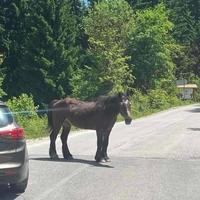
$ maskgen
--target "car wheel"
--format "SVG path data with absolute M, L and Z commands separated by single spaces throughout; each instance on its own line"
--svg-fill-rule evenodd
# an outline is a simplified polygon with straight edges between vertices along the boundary
M 13 192 L 22 193 L 24 192 L 27 186 L 28 182 L 28 178 L 26 179 L 22 182 L 15 184 L 12 185 L 11 188 Z

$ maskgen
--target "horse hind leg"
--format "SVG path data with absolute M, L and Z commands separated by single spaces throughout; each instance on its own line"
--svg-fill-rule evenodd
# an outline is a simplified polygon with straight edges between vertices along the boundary
M 50 145 L 49 152 L 50 158 L 54 159 L 58 159 L 59 158 L 56 150 L 56 140 L 59 132 L 61 128 L 63 122 L 61 122 L 63 121 L 58 119 L 60 118 L 53 118 L 56 120 L 54 120 L 52 129 L 50 133 Z
M 50 137 L 50 142 L 49 155 L 51 159 L 58 159 L 59 158 L 56 150 L 56 141 L 59 130 L 60 129 L 56 130 L 51 130 Z
M 71 128 L 71 124 L 66 120 L 65 122 L 64 120 L 63 127 L 61 137 L 62 145 L 62 149 L 63 157 L 66 159 L 72 159 L 73 157 L 69 150 L 67 142 L 68 136 Z
M 109 140 L 110 130 L 108 133 L 107 131 L 104 137 L 102 148 L 103 157 L 106 162 L 110 162 L 111 161 L 107 154 L 107 149 L 109 141 Z

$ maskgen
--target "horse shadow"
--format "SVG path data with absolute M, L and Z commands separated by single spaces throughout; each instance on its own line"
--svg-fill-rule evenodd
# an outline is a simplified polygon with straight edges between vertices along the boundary
M 37 158 L 29 158 L 29 160 L 41 161 L 54 162 L 58 162 L 73 163 L 80 163 L 90 165 L 96 167 L 112 168 L 114 168 L 114 167 L 105 163 L 99 163 L 95 161 L 91 160 L 87 160 L 78 158 L 74 158 L 69 160 L 63 158 L 53 159 L 45 157 L 41 157 Z

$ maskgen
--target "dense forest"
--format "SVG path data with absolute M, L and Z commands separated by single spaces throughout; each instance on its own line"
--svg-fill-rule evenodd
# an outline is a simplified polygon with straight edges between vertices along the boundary
M 200 84 L 200 0 L 118 0 L 92 0 L 88 1 L 74 0 L 1 0 L 0 5 L 0 98 L 6 101 L 24 94 L 31 95 L 35 103 L 42 107 L 55 98 L 61 98 L 67 96 L 72 96 L 84 100 L 92 99 L 101 94 L 108 94 L 127 90 L 133 93 L 175 97 L 176 93 L 175 80 L 184 78 L 193 83 Z

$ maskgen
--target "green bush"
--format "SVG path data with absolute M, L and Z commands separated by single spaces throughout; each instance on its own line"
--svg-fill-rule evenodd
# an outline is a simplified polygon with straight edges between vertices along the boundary
M 168 102 L 169 106 L 178 106 L 183 104 L 184 102 L 180 99 L 175 96 L 169 96 L 168 98 Z
M 38 118 L 34 118 L 30 120 L 27 120 L 27 122 L 24 128 L 25 128 L 26 139 L 27 138 L 29 139 L 34 138 L 39 138 L 47 136 L 50 136 L 48 135 L 47 124 L 47 118 L 45 117 L 36 117 Z
M 91 99 L 94 95 L 95 97 L 99 89 L 99 83 L 97 75 L 96 77 L 96 72 L 95 72 L 89 68 L 85 68 L 83 69 L 78 69 L 74 72 L 70 83 L 72 87 L 72 95 L 75 99 L 76 98 L 83 100 L 86 100 Z
M 39 117 L 37 113 L 37 109 L 38 107 L 34 105 L 33 97 L 26 94 L 22 94 L 18 97 L 14 97 L 8 100 L 6 103 L 9 107 L 13 113 L 16 120 L 18 124 L 20 124 L 25 130 L 26 138 L 35 138 L 42 137 L 47 135 L 47 119 L 44 115 L 44 117 Z
M 131 102 L 132 100 L 132 112 L 135 117 L 138 117 L 143 115 L 149 113 L 150 110 L 149 99 L 147 95 L 143 95 L 140 91 L 136 90 L 135 90 L 132 97 Z
M 110 82 L 102 81 L 99 77 L 99 72 L 95 69 L 90 68 L 91 67 L 86 67 L 82 69 L 78 69 L 74 72 L 70 82 L 72 89 L 72 95 L 75 99 L 76 98 L 83 100 L 89 100 L 93 99 L 98 96 L 103 94 L 107 94 L 112 89 L 112 85 L 110 85 Z
M 149 101 L 151 109 L 158 109 L 165 108 L 169 107 L 168 100 L 169 97 L 168 96 L 166 92 L 166 91 L 159 89 L 154 89 L 156 90 L 152 90 L 148 93 L 149 99 Z
M 22 94 L 18 97 L 14 97 L 8 100 L 6 103 L 14 114 L 15 117 L 17 122 L 21 125 L 24 126 L 26 125 L 28 119 L 29 120 L 35 118 L 39 117 L 38 116 L 36 110 L 37 112 L 37 106 L 34 105 L 33 97 L 26 94 Z
M 6 95 L 7 94 L 3 91 L 2 87 L 3 79 L 4 81 L 4 77 L 0 72 L 0 98 Z
M 196 91 L 195 90 L 195 95 L 194 98 L 195 96 L 195 101 L 199 102 L 200 100 L 200 77 L 194 76 L 191 78 L 191 82 L 197 85 L 198 87 Z
M 173 94 L 171 95 L 167 94 L 167 92 L 161 89 L 150 90 L 147 94 L 142 94 L 140 91 L 136 90 L 134 92 L 131 99 L 132 105 L 132 116 L 135 118 L 143 116 L 162 110 L 175 106 L 184 105 L 182 104 L 187 104 L 190 102 L 184 102 L 179 99 L 174 95 Z

